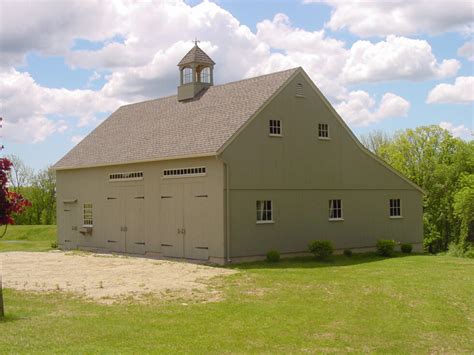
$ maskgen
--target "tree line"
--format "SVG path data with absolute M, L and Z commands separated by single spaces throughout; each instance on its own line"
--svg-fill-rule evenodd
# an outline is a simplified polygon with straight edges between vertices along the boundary
M 7 158 L 12 162 L 12 166 L 8 173 L 9 190 L 20 194 L 30 202 L 31 206 L 27 207 L 21 214 L 14 214 L 15 224 L 31 225 L 46 224 L 56 224 L 56 183 L 55 172 L 49 167 L 36 172 L 25 164 L 18 156 L 8 154 Z
M 450 243 L 465 245 L 474 243 L 474 141 L 467 142 L 461 139 L 453 137 L 449 132 L 437 126 L 433 125 L 404 130 L 391 135 L 387 135 L 381 131 L 375 131 L 362 137 L 361 141 L 367 148 L 394 168 L 399 171 L 423 189 L 425 193 L 423 200 L 424 245 L 427 250 L 434 253 L 447 250 Z

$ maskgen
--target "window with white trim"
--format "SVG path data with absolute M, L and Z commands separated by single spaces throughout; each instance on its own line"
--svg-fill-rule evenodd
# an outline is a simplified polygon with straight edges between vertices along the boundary
M 211 82 L 210 75 L 210 68 L 208 67 L 206 67 L 202 69 L 200 73 L 200 81 L 203 83 L 209 83 Z
M 318 126 L 318 138 L 325 139 L 329 139 L 329 125 L 324 123 L 319 123 Z
M 390 199 L 389 204 L 389 209 L 390 217 L 401 217 L 401 200 L 399 199 Z
M 274 136 L 281 136 L 282 134 L 282 127 L 281 120 L 269 120 L 269 135 Z
M 109 181 L 113 182 L 120 181 L 128 181 L 139 180 L 143 180 L 143 173 L 142 171 L 138 171 L 136 172 L 135 172 L 113 173 L 109 174 Z
M 329 220 L 341 220 L 343 219 L 342 200 L 338 199 L 334 199 L 336 200 L 329 200 Z
M 93 224 L 93 207 L 92 203 L 84 203 L 83 208 L 83 225 L 86 226 L 92 226 Z
M 189 168 L 166 169 L 163 170 L 163 177 L 169 178 L 178 177 L 188 177 L 205 176 L 206 174 L 206 167 L 193 167 Z
M 256 209 L 257 217 L 256 219 L 257 223 L 264 223 L 273 222 L 272 200 L 259 200 L 257 201 L 256 202 Z

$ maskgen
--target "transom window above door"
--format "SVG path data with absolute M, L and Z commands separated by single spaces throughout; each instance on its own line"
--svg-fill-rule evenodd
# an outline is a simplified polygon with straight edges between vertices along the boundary
M 269 120 L 269 135 L 272 136 L 282 136 L 282 124 L 281 120 Z

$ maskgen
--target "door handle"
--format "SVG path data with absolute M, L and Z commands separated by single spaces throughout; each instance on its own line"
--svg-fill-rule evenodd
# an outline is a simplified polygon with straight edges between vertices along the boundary
M 179 234 L 185 234 L 185 228 L 180 229 L 179 227 L 177 230 L 178 235 Z

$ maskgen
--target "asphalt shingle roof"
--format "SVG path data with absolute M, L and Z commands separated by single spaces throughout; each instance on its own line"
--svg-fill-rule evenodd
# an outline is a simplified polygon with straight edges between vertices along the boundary
M 199 63 L 214 65 L 215 64 L 213 60 L 203 51 L 196 45 L 182 58 L 182 59 L 178 64 L 178 66 L 189 64 L 194 62 Z
M 212 86 L 193 100 L 180 102 L 173 96 L 122 106 L 57 162 L 54 168 L 61 169 L 108 165 L 142 161 L 158 160 L 168 158 L 212 154 L 217 152 L 232 136 L 298 69 L 283 71 L 217 86 Z

